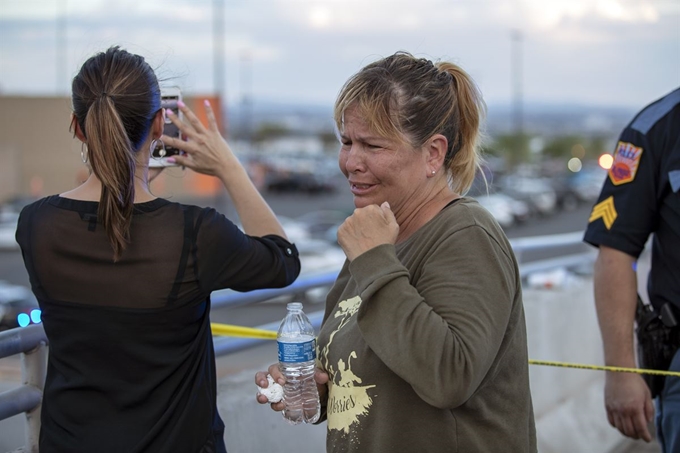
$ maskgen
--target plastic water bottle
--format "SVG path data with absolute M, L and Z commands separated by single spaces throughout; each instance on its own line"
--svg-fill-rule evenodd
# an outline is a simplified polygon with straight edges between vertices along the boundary
M 298 302 L 287 303 L 288 313 L 281 323 L 277 335 L 279 366 L 286 380 L 283 391 L 285 408 L 282 412 L 283 416 L 290 424 L 313 423 L 319 419 L 320 413 L 320 403 L 318 391 L 314 377 L 314 373 L 316 357 L 316 341 L 314 329 L 309 320 L 302 310 L 302 304 Z

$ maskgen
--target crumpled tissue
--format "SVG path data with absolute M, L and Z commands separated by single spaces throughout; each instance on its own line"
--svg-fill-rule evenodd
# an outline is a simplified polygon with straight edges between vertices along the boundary
M 270 404 L 271 403 L 277 403 L 281 401 L 283 397 L 283 387 L 279 384 L 274 381 L 271 375 L 268 374 L 267 377 L 268 382 L 268 386 L 265 388 L 258 386 L 258 393 L 267 397 Z

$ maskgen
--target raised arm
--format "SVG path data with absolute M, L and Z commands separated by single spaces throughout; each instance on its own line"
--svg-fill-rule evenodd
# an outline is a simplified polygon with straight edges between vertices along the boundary
M 283 229 L 273 212 L 251 181 L 245 169 L 219 132 L 213 111 L 208 101 L 204 101 L 204 105 L 209 123 L 208 129 L 204 126 L 192 111 L 185 104 L 180 103 L 179 107 L 188 122 L 181 122 L 169 109 L 166 113 L 172 121 L 188 139 L 188 142 L 163 135 L 162 139 L 164 143 L 185 151 L 185 155 L 172 157 L 177 164 L 190 168 L 197 172 L 218 177 L 226 188 L 232 200 L 246 234 L 260 237 L 272 234 L 287 238 Z

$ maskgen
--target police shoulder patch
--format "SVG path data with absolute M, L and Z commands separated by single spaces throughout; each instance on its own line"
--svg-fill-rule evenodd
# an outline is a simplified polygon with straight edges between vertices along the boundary
M 613 163 L 608 173 L 611 181 L 615 186 L 633 181 L 635 177 L 643 150 L 642 147 L 637 147 L 631 143 L 619 141 L 613 157 Z

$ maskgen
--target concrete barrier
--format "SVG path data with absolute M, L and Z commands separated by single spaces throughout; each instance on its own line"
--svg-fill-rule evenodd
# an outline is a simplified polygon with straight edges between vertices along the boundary
M 539 453 L 600 452 L 605 453 L 617 449 L 622 440 L 621 435 L 608 424 L 603 402 L 604 372 L 579 369 L 534 365 L 530 369 L 531 388 L 536 420 Z M 591 278 L 571 278 L 562 288 L 544 289 L 524 289 L 524 298 L 528 337 L 529 358 L 570 363 L 603 365 L 602 344 L 595 311 Z

